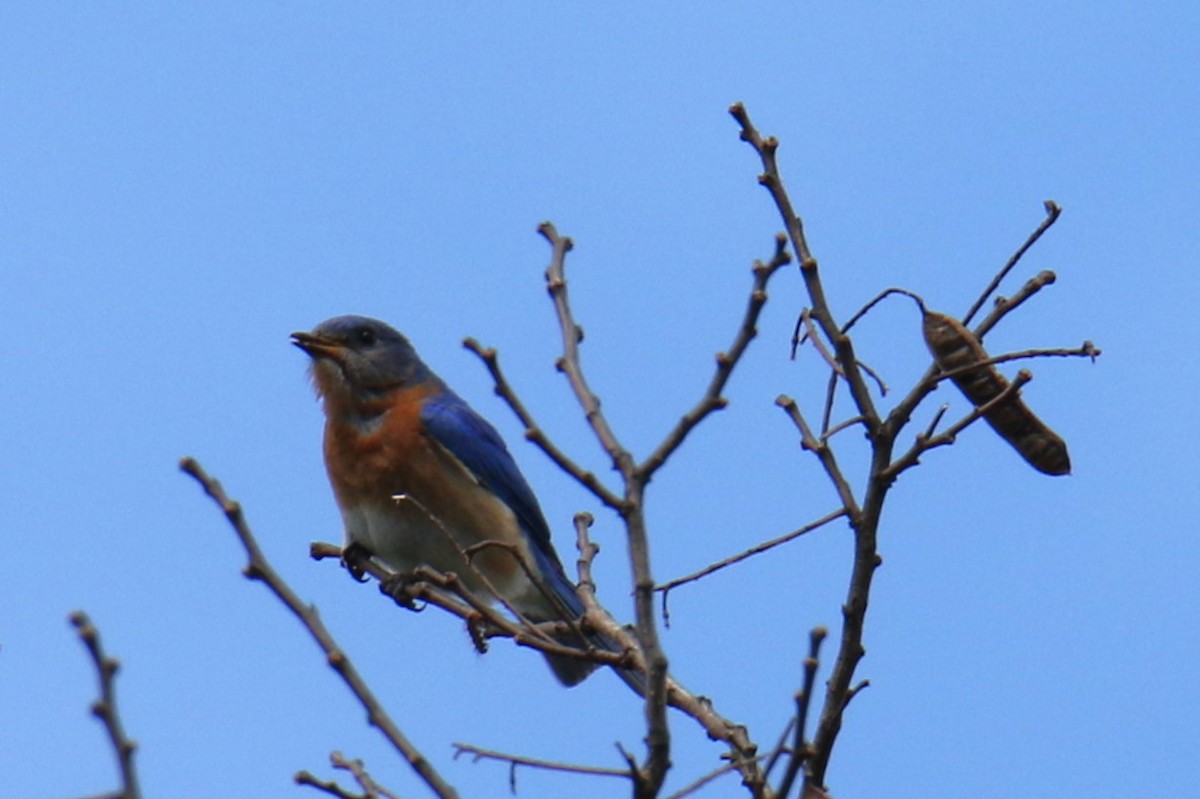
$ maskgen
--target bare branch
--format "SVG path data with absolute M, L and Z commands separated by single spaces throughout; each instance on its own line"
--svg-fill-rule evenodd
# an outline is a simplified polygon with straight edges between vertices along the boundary
M 778 797 L 787 797 L 801 768 L 811 754 L 809 742 L 806 737 L 807 719 L 812 698 L 816 674 L 819 667 L 819 653 L 821 645 L 828 634 L 826 628 L 818 627 L 810 631 L 809 654 L 804 663 L 804 675 L 801 690 L 794 696 L 797 710 L 793 727 L 794 740 L 788 767 L 777 791 Z
M 561 330 L 564 354 L 557 362 L 556 367 L 565 374 L 583 410 L 587 421 L 612 461 L 613 467 L 627 479 L 633 472 L 632 458 L 627 450 L 622 446 L 602 413 L 599 400 L 589 387 L 580 366 L 579 345 L 583 338 L 583 330 L 574 320 L 569 304 L 565 276 L 565 256 L 574 245 L 569 238 L 559 236 L 554 226 L 548 220 L 539 226 L 538 231 L 552 246 L 552 258 L 545 274 L 547 289 L 554 303 Z
M 247 554 L 249 562 L 242 572 L 250 579 L 260 581 L 298 618 L 324 653 L 329 664 L 348 686 L 367 713 L 369 723 L 381 732 L 415 772 L 436 795 L 445 799 L 457 799 L 458 794 L 440 775 L 430 762 L 407 738 L 389 716 L 354 666 L 320 619 L 315 608 L 304 603 L 267 561 L 244 518 L 240 505 L 227 497 L 219 482 L 207 474 L 196 460 L 185 457 L 180 463 L 180 468 L 199 483 L 205 492 L 222 510 Z
M 134 762 L 134 756 L 137 746 L 136 742 L 127 737 L 118 712 L 115 691 L 115 677 L 120 667 L 119 661 L 105 654 L 98 632 L 84 611 L 76 611 L 69 615 L 69 620 L 76 630 L 78 636 L 89 652 L 98 675 L 100 687 L 100 697 L 91 706 L 91 711 L 103 724 L 116 756 L 122 784 L 116 799 L 140 799 L 141 793 Z
M 346 760 L 341 753 L 334 751 L 330 757 L 331 764 L 334 768 L 350 772 L 362 790 L 361 794 L 352 793 L 342 788 L 334 781 L 321 780 L 307 771 L 298 772 L 294 777 L 295 783 L 316 788 L 340 799 L 399 799 L 398 795 L 388 790 L 374 781 L 366 770 L 361 759 Z
M 473 762 L 492 760 L 507 763 L 512 767 L 510 771 L 510 790 L 516 794 L 515 774 L 517 766 L 523 766 L 551 771 L 595 776 L 624 778 L 632 780 L 636 776 L 628 769 L 617 769 L 602 767 L 571 764 L 504 753 L 479 747 L 469 744 L 457 742 L 453 744 L 455 750 L 454 757 L 457 758 L 462 755 L 471 755 Z
M 335 780 L 324 780 L 317 777 L 310 772 L 303 770 L 294 775 L 293 780 L 296 784 L 312 787 L 339 799 L 367 799 L 367 793 L 359 794 L 350 792 L 343 788 Z
M 669 795 L 664 799 L 681 799 L 698 791 L 705 786 L 722 776 L 738 770 L 738 763 L 728 763 L 703 775 L 679 790 Z M 755 761 L 763 761 L 767 755 L 759 755 Z
M 961 320 L 966 326 L 1003 280 L 1017 264 L 1023 256 L 1058 219 L 1062 209 L 1052 200 L 1045 200 L 1044 205 L 1046 217 L 993 278 Z
M 935 378 L 940 381 L 984 367 L 1012 361 L 1037 358 L 1070 357 L 1085 357 L 1093 361 L 1103 353 L 1090 341 L 1085 341 L 1079 347 L 1067 348 L 1030 349 L 1012 352 L 996 356 L 991 356 L 968 365 L 941 372 Z
M 506 637 L 512 639 L 516 644 L 542 653 L 587 661 L 603 665 L 620 666 L 625 664 L 625 655 L 591 647 L 579 648 L 558 642 L 554 636 L 579 631 L 576 625 L 565 621 L 537 623 L 513 621 L 465 586 L 457 574 L 440 572 L 426 566 L 417 567 L 410 575 L 402 575 L 369 558 L 358 560 L 352 549 L 343 550 L 329 543 L 317 542 L 310 545 L 310 554 L 316 559 L 341 558 L 356 559 L 354 565 L 378 580 L 381 592 L 393 597 L 403 608 L 412 609 L 411 600 L 418 599 L 463 619 L 472 635 L 480 628 L 482 638 Z
M 864 419 L 860 416 L 854 416 L 825 429 L 821 436 L 821 441 L 826 443 L 839 432 L 864 423 Z
M 825 442 L 813 435 L 812 431 L 794 399 L 785 395 L 780 395 L 776 400 L 776 404 L 783 409 L 799 430 L 802 438 L 801 444 L 804 449 L 811 451 L 816 455 L 834 486 L 843 505 L 843 509 L 853 521 L 860 515 L 859 507 L 849 483 L 841 471 L 833 451 Z
M 851 340 L 840 332 L 826 298 L 817 263 L 805 239 L 802 221 L 795 211 L 782 180 L 776 161 L 777 140 L 773 137 L 763 138 L 752 123 L 742 103 L 736 103 L 728 109 L 741 128 L 740 138 L 750 144 L 758 155 L 763 166 L 759 181 L 769 192 L 780 214 L 800 263 L 800 269 L 810 301 L 811 314 L 827 340 L 833 344 L 837 359 L 859 412 L 866 420 L 867 429 L 873 434 L 878 428 L 880 421 L 858 363 Z
M 507 403 L 525 427 L 525 438 L 535 444 L 563 470 L 595 495 L 602 503 L 618 511 L 622 509 L 622 500 L 605 486 L 594 473 L 581 467 L 554 444 L 536 423 L 501 371 L 496 350 L 492 348 L 485 348 L 472 338 L 468 338 L 463 341 L 465 347 L 476 354 L 483 361 L 492 377 L 495 385 L 495 393 Z
M 801 314 L 801 321 L 806 333 L 801 337 L 800 342 L 811 341 L 814 348 L 829 367 L 831 371 L 844 378 L 845 373 L 833 354 L 829 352 L 818 333 L 812 318 L 812 312 L 808 309 L 804 309 Z
M 666 613 L 667 596 L 671 590 L 704 577 L 793 540 L 847 514 L 845 507 L 836 510 L 800 528 L 758 544 L 744 551 L 721 560 L 688 575 L 671 580 L 655 588 L 655 590 L 663 593 L 664 617 Z
M 621 476 L 624 484 L 624 503 L 619 511 L 625 523 L 633 581 L 634 603 L 638 642 L 644 656 L 646 679 L 645 704 L 647 757 L 643 765 L 634 771 L 635 795 L 647 799 L 657 796 L 670 765 L 670 733 L 666 715 L 668 661 L 657 631 L 653 607 L 653 581 L 644 513 L 644 492 L 648 477 L 639 473 L 631 453 L 621 445 L 602 412 L 599 400 L 588 387 L 579 359 L 579 345 L 583 335 L 570 310 L 565 275 L 565 255 L 572 245 L 570 239 L 560 236 L 550 222 L 543 222 L 538 231 L 551 244 L 552 256 L 545 275 L 548 292 L 554 304 L 562 336 L 564 354 L 557 360 L 557 367 L 565 374 L 585 414 L 585 418 Z
M 684 415 L 662 443 L 637 469 L 647 482 L 667 459 L 682 443 L 690 431 L 712 412 L 724 408 L 728 401 L 721 395 L 738 362 L 757 333 L 757 320 L 767 300 L 767 288 L 770 278 L 782 267 L 792 260 L 786 249 L 787 239 L 782 235 L 777 235 L 773 257 L 766 263 L 757 260 L 753 268 L 754 283 L 742 322 L 729 351 L 718 354 L 716 371 L 702 398 L 693 409 Z
M 941 433 L 933 436 L 919 435 L 911 448 L 880 473 L 880 479 L 889 482 L 893 481 L 899 474 L 917 464 L 921 455 L 928 450 L 953 444 L 960 432 L 995 408 L 1001 405 L 1017 394 L 1021 388 L 1032 379 L 1032 374 L 1023 370 L 1003 390 L 988 402 L 982 405 L 973 407 L 972 411 Z
M 1002 319 L 1040 291 L 1044 287 L 1051 285 L 1056 281 L 1056 274 L 1050 270 L 1043 270 L 1024 284 L 1020 290 L 1011 297 L 1007 298 L 998 298 L 992 310 L 978 326 L 972 331 L 979 340 Z

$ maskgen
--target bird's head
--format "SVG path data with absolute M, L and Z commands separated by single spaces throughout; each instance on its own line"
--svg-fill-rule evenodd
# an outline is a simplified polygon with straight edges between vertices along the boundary
M 318 393 L 327 400 L 338 398 L 368 400 L 394 389 L 421 382 L 429 375 L 429 371 L 406 338 L 387 324 L 371 318 L 350 315 L 336 317 L 322 322 L 310 332 L 294 332 L 290 340 L 312 358 L 312 375 Z

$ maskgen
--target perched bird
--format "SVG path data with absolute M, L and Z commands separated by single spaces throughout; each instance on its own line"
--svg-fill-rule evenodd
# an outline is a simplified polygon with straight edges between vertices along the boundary
M 381 321 L 358 316 L 341 316 L 323 322 L 310 332 L 292 333 L 292 343 L 312 357 L 311 374 L 325 411 L 324 454 L 328 475 L 345 524 L 346 545 L 356 544 L 399 573 L 409 573 L 419 565 L 457 574 L 472 591 L 488 602 L 496 599 L 480 575 L 521 614 L 534 623 L 578 619 L 585 611 L 552 545 L 549 529 L 533 493 L 496 430 L 428 368 L 405 337 Z M 586 660 L 547 655 L 548 663 L 559 681 L 568 686 L 581 682 L 596 666 Z M 497 541 L 505 546 L 483 548 L 467 563 L 461 551 L 484 541 Z M 585 644 L 579 635 L 567 633 L 561 642 L 578 647 Z M 594 634 L 588 640 L 604 649 L 622 651 Z M 530 579 L 518 556 L 541 585 Z

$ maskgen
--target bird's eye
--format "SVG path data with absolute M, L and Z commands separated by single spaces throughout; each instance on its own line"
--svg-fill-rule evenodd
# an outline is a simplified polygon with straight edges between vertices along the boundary
M 359 343 L 365 346 L 373 345 L 376 341 L 376 334 L 370 327 L 361 327 L 356 332 L 356 337 Z

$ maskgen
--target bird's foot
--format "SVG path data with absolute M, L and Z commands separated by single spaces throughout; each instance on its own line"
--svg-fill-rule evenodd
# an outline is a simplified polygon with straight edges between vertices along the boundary
M 422 589 L 422 581 L 418 580 L 410 573 L 397 573 L 380 580 L 380 592 L 391 597 L 398 605 L 412 611 L 420 611 L 424 609 L 424 605 L 418 605 L 415 600 L 419 597 Z
M 341 562 L 355 581 L 360 583 L 367 582 L 364 565 L 372 556 L 369 550 L 357 542 L 350 542 L 343 548 Z

